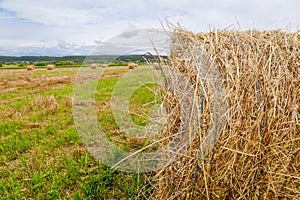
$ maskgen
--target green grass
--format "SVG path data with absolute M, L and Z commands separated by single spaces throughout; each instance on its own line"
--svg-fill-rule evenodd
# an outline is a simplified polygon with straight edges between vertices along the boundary
M 13 64 L 9 65 L 3 64 L 1 68 L 0 66 L 0 70 L 3 69 L 23 69 L 27 67 L 16 65 L 18 64 Z
M 132 96 L 130 100 L 130 106 L 131 116 L 134 122 L 139 125 L 144 126 L 148 125 L 149 123 L 149 117 L 151 114 L 150 112 L 152 107 L 156 105 L 161 104 L 161 100 L 158 95 L 159 95 L 159 93 L 157 85 L 153 84 L 146 84 L 148 85 L 144 85 L 135 91 Z
M 0 199 L 134 199 L 146 183 L 143 174 L 129 174 L 112 170 L 98 161 L 86 150 L 77 134 L 72 115 L 72 104 L 73 84 L 58 84 L 49 86 L 45 85 L 28 88 L 20 88 L 12 91 L 0 92 L 0 163 Z M 112 139 L 117 139 L 123 136 L 115 133 L 118 128 L 113 119 L 109 104 L 113 89 L 119 78 L 113 77 L 100 80 L 98 84 L 96 98 L 99 124 Z M 149 89 L 155 86 L 141 87 L 131 98 L 133 112 L 147 113 L 150 108 L 148 103 L 156 100 Z M 50 72 L 51 76 L 74 76 L 77 71 L 63 71 L 61 72 Z M 145 125 L 146 118 L 132 115 L 135 122 L 140 125 Z M 124 73 L 128 70 L 108 70 L 105 74 Z M 42 72 L 33 72 L 30 76 L 42 76 Z M 138 105 L 146 104 L 140 111 Z M 13 77 L 3 77 L 8 79 Z M 11 74 L 7 76 L 15 76 Z

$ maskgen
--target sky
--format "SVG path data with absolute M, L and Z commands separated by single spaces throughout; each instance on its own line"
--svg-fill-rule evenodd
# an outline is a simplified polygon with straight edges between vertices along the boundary
M 206 32 L 216 29 L 222 29 L 229 26 L 241 30 L 253 28 L 262 30 L 282 28 L 297 32 L 300 28 L 300 0 L 294 0 L 181 0 L 86 0 L 50 0 L 46 1 L 40 0 L 0 0 L 0 55 L 11 56 L 36 55 L 61 56 L 70 55 L 89 55 L 97 49 L 99 54 L 112 54 L 117 53 L 118 46 L 125 40 L 122 51 L 126 51 L 126 46 L 131 42 L 144 47 L 149 38 L 142 34 L 144 29 L 148 30 L 159 29 L 166 25 L 166 21 L 177 24 L 186 29 L 196 32 Z M 113 44 L 115 48 L 106 49 Z M 132 33 L 139 37 L 132 37 Z

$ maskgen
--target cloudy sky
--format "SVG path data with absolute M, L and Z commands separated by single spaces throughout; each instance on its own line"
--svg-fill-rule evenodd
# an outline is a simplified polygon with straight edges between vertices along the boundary
M 206 32 L 215 28 L 224 28 L 233 24 L 236 28 L 245 29 L 253 28 L 262 29 L 288 28 L 294 31 L 300 29 L 300 0 L 138 0 L 111 0 L 107 1 L 101 0 L 50 0 L 46 1 L 40 0 L 0 0 L 0 55 L 12 55 L 16 56 L 27 55 L 87 55 L 98 45 L 106 44 L 107 40 L 111 40 L 111 38 L 121 34 L 118 38 L 127 38 L 131 35 L 125 33 L 137 29 L 161 28 L 161 21 L 164 23 L 166 19 L 173 23 L 180 23 L 182 27 L 197 32 Z

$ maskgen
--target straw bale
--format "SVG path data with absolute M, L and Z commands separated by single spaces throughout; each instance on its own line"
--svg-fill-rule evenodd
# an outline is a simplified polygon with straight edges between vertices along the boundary
M 34 66 L 33 65 L 29 65 L 28 67 L 27 65 L 27 71 L 30 71 L 34 70 Z
M 98 65 L 99 64 L 91 64 L 90 67 L 92 69 L 97 69 Z
M 155 199 L 291 199 L 300 199 L 300 101 L 300 37 L 298 33 L 286 32 L 280 30 L 264 31 L 251 30 L 247 31 L 232 31 L 226 30 L 195 34 L 181 29 L 175 29 L 172 36 L 171 54 L 167 64 L 183 73 L 193 84 L 197 96 L 205 95 L 203 106 L 203 113 L 198 116 L 201 121 L 203 128 L 199 128 L 187 151 L 179 155 L 177 160 L 161 171 L 157 171 L 152 184 L 150 198 Z M 220 95 L 226 105 L 224 120 L 218 130 L 220 136 L 212 150 L 205 152 L 198 151 L 203 143 L 208 131 L 213 124 L 210 117 L 214 111 L 212 102 L 215 97 L 209 90 L 209 80 L 204 80 L 197 67 L 201 58 L 198 54 L 201 48 L 209 58 L 205 57 L 204 63 L 211 72 L 217 71 L 225 94 Z M 173 121 L 169 119 L 168 123 L 179 126 L 180 120 L 172 114 Z M 168 129 L 170 134 L 175 134 L 176 130 Z M 167 112 L 171 113 L 172 108 L 170 103 Z M 177 103 L 172 102 L 175 108 Z
M 153 64 L 153 68 L 156 70 L 159 70 L 160 68 L 160 66 L 158 62 L 154 62 Z
M 137 67 L 137 64 L 133 63 L 128 63 L 128 67 L 129 69 L 133 69 Z
M 51 70 L 55 69 L 55 66 L 53 65 L 47 65 L 47 70 Z

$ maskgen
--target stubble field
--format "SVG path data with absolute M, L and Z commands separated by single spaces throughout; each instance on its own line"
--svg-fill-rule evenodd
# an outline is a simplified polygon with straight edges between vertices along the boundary
M 130 174 L 114 171 L 100 163 L 86 150 L 77 133 L 72 114 L 72 99 L 74 83 L 78 68 L 63 68 L 50 71 L 39 69 L 29 72 L 24 69 L 1 70 L 0 77 L 0 168 L 0 199 L 123 199 L 134 198 L 145 184 L 143 176 L 138 174 Z M 98 118 L 100 126 L 109 134 L 115 134 L 116 138 L 120 137 L 116 130 L 109 104 L 109 100 L 115 85 L 120 78 L 129 69 L 122 67 L 115 67 L 105 71 L 98 84 L 96 97 Z M 136 93 L 136 98 L 132 98 L 133 109 L 138 108 L 137 104 L 146 103 L 153 100 L 153 95 L 146 86 L 139 89 L 144 101 L 140 102 L 140 96 Z M 140 114 L 133 116 L 137 124 L 145 125 L 145 118 Z M 148 111 L 144 106 L 142 113 Z

